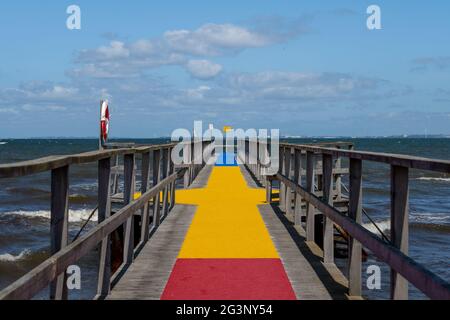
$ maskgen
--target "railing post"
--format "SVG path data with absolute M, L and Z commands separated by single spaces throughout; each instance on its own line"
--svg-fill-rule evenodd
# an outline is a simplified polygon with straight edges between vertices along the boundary
M 176 193 L 175 193 L 177 181 L 176 178 L 170 185 L 170 206 L 169 210 L 170 210 L 174 207 L 175 203 L 175 197 Z M 174 163 L 173 163 L 171 154 L 172 152 L 172 148 L 170 148 L 169 151 L 169 175 L 171 175 L 175 172 L 174 167 Z
M 147 191 L 149 176 L 150 162 L 150 152 L 146 152 L 142 154 L 141 173 L 141 196 Z M 141 243 L 145 243 L 149 237 L 149 205 L 147 201 L 142 209 L 141 220 Z
M 350 187 L 349 204 L 349 210 L 348 214 L 349 218 L 353 219 L 356 223 L 361 224 L 362 218 L 362 160 L 350 158 L 350 168 L 349 183 Z M 361 244 L 350 236 L 349 247 L 349 273 L 348 277 L 349 283 L 349 296 L 361 296 L 361 277 L 362 265 L 361 267 L 362 251 Z
M 290 217 L 288 218 L 293 218 L 292 201 L 292 190 L 286 184 L 285 189 L 286 194 L 285 199 L 285 206 L 286 214 Z M 285 176 L 289 179 L 291 179 L 291 151 L 292 151 L 290 147 L 286 147 L 285 150 L 285 154 L 284 158 L 285 166 L 284 164 L 285 170 Z
M 135 154 L 125 154 L 124 159 L 124 205 L 126 205 L 133 201 L 134 194 L 135 190 L 134 181 L 134 172 Z M 124 255 L 123 259 L 125 264 L 127 265 L 132 263 L 134 256 L 134 214 L 127 219 L 125 224 L 124 247 Z
M 68 179 L 69 166 L 65 166 L 51 170 L 51 211 L 50 232 L 51 254 L 54 254 L 63 248 L 68 245 L 68 188 L 69 184 Z M 65 284 L 65 272 L 63 272 L 51 283 L 50 292 L 50 299 L 54 299 L 58 300 L 67 299 L 67 288 Z
M 170 166 L 169 161 L 170 161 L 169 152 L 169 148 L 164 148 L 162 151 L 162 179 L 165 179 L 168 175 L 168 171 Z M 168 212 L 168 192 L 169 188 L 167 185 L 163 190 L 162 213 L 162 217 L 166 216 Z
M 327 203 L 331 206 L 333 206 L 333 159 L 332 155 L 322 154 L 322 161 L 323 171 L 322 175 L 323 197 L 323 201 Z M 324 263 L 334 263 L 334 226 L 333 221 L 324 215 L 324 228 L 323 251 L 323 255 Z
M 336 199 L 339 201 L 342 199 L 342 177 L 341 173 L 338 173 L 333 176 L 333 180 L 335 181 L 335 186 L 337 197 Z M 340 170 L 342 166 L 341 156 L 338 156 L 335 161 L 335 166 L 336 170 Z M 336 146 L 337 149 L 340 149 L 340 146 Z
M 153 183 L 153 186 L 157 185 L 160 181 L 160 166 L 161 150 L 157 149 L 153 151 L 153 165 L 152 167 L 153 171 L 153 175 L 152 179 Z M 153 199 L 153 226 L 155 227 L 159 226 L 160 222 L 160 192 L 158 192 L 156 196 Z
M 184 188 L 185 188 L 189 187 L 190 183 L 190 174 L 191 168 L 190 163 L 191 165 L 190 158 L 190 143 L 185 143 L 183 147 L 183 163 L 185 166 L 189 165 L 186 170 L 184 174 Z
M 301 150 L 295 149 L 294 150 L 294 176 L 293 178 L 295 182 L 299 185 L 301 185 Z M 302 199 L 300 195 L 301 194 L 294 193 L 294 224 L 300 226 L 301 226 L 302 208 Z
M 408 242 L 409 234 L 408 215 L 409 181 L 408 177 L 409 173 L 409 168 L 405 167 L 392 165 L 391 168 L 391 230 L 391 243 L 402 252 L 407 255 L 408 253 Z M 408 300 L 408 281 L 392 269 L 391 270 L 391 298 L 398 300 Z
M 98 160 L 98 222 L 99 224 L 111 216 L 111 203 L 110 194 L 111 190 L 110 185 L 111 163 L 111 158 Z M 97 299 L 104 299 L 109 294 L 110 290 L 111 266 L 111 248 L 110 235 L 108 235 L 101 241 L 99 268 L 97 290 Z
M 286 187 L 285 185 L 280 179 L 279 184 L 279 207 L 281 211 L 285 211 L 285 205 Z M 285 149 L 284 147 L 280 147 L 280 153 L 279 151 L 280 159 L 280 165 L 279 170 L 282 175 L 286 175 L 285 168 L 285 163 L 284 159 L 285 153 Z
M 314 153 L 310 151 L 307 151 L 306 160 L 306 190 L 310 193 L 314 193 L 314 181 L 315 161 L 314 157 L 315 157 Z M 315 227 L 315 208 L 310 202 L 306 202 L 306 241 L 314 241 Z

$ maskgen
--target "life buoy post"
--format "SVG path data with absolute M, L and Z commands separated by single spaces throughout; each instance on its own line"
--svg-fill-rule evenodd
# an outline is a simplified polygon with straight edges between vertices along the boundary
M 100 105 L 100 124 L 99 145 L 99 149 L 104 149 L 107 142 L 109 130 L 109 125 L 110 117 L 108 101 L 106 100 L 101 100 Z

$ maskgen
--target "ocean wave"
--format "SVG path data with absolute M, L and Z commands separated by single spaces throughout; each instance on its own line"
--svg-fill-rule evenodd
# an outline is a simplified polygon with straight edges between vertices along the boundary
M 375 222 L 378 227 L 382 232 L 389 231 L 390 229 L 390 220 L 385 220 L 381 221 L 375 221 Z M 365 228 L 371 232 L 375 234 L 380 235 L 380 233 L 373 223 L 369 222 L 368 223 L 364 223 L 363 226 Z
M 450 224 L 450 213 L 429 213 L 411 212 L 410 215 L 410 220 L 411 222 L 422 223 L 445 224 Z
M 430 181 L 435 181 L 446 182 L 450 182 L 450 178 L 438 177 L 420 177 L 415 179 L 415 180 Z
M 33 219 L 37 218 L 46 219 L 50 219 L 50 211 L 45 210 L 29 211 L 17 210 L 19 211 L 13 211 L 0 213 L 0 215 L 19 216 L 28 218 Z M 82 222 L 87 220 L 92 212 L 93 209 L 80 209 L 78 210 L 69 210 L 69 222 Z M 97 214 L 96 212 L 89 221 L 98 221 Z
M 5 141 L 1 142 L 0 141 L 0 145 L 4 145 L 8 143 L 9 142 L 3 142 Z
M 409 221 L 412 228 L 428 230 L 433 230 L 445 232 L 450 232 L 450 213 L 423 213 L 411 212 Z M 374 221 L 378 227 L 383 233 L 390 231 L 390 219 L 379 221 Z M 372 222 L 363 223 L 363 227 L 375 234 L 380 235 L 380 233 Z
M 29 249 L 26 249 L 17 255 L 15 255 L 8 253 L 0 254 L 0 261 L 3 262 L 13 262 L 20 261 L 25 259 L 29 256 L 31 252 Z

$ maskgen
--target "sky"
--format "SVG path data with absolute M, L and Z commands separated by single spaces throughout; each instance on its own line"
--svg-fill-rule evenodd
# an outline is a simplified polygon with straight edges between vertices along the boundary
M 194 120 L 202 120 L 205 128 L 211 123 L 220 128 L 226 124 L 235 128 L 279 129 L 282 136 L 377 136 L 407 134 L 450 134 L 450 2 L 409 0 L 385 1 L 344 0 L 288 1 L 194 1 L 90 1 L 78 0 L 30 1 L 3 1 L 0 5 L 0 138 L 53 137 L 94 137 L 98 135 L 99 105 L 101 99 L 108 99 L 111 111 L 110 136 L 144 138 L 167 136 L 176 128 L 192 129 Z M 381 29 L 368 30 L 366 21 L 370 15 L 365 10 L 375 3 L 381 11 Z M 66 22 L 70 15 L 66 11 L 69 5 L 77 5 L 81 12 L 81 29 L 68 30 Z

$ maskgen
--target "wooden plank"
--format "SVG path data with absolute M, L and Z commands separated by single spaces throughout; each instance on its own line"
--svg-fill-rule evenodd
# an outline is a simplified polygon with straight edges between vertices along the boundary
M 0 178 L 16 177 L 39 173 L 74 164 L 80 164 L 99 161 L 99 160 L 118 155 L 119 156 L 132 153 L 143 153 L 157 149 L 176 146 L 173 142 L 169 144 L 153 145 L 128 148 L 96 150 L 82 153 L 62 156 L 58 155 L 8 164 L 0 164 Z
M 154 186 L 158 184 L 159 183 L 161 178 L 160 173 L 160 165 L 161 151 L 162 150 L 158 149 L 153 151 L 153 163 L 152 167 L 153 173 L 153 184 Z M 159 193 L 154 197 L 153 202 L 153 227 L 155 227 L 159 226 L 160 222 L 160 204 L 159 206 L 160 200 L 160 195 Z
M 423 170 L 435 171 L 437 172 L 450 173 L 450 160 L 441 160 L 407 155 L 383 153 L 364 151 L 342 150 L 344 149 L 314 147 L 310 145 L 299 145 L 282 143 L 279 147 L 290 147 L 306 151 L 309 151 L 319 153 L 324 153 L 338 157 L 343 157 L 355 159 L 371 161 L 406 167 Z
M 169 174 L 170 163 L 169 150 L 170 149 L 166 148 L 162 150 L 162 173 L 163 179 L 167 177 Z M 162 202 L 162 217 L 164 218 L 168 213 L 168 187 L 167 188 L 163 189 Z
M 66 166 L 55 169 L 53 169 L 51 173 L 51 209 L 50 232 L 50 240 L 51 254 L 54 254 L 68 245 L 68 207 L 69 167 Z M 65 269 L 61 274 L 59 274 L 56 281 L 52 282 L 50 290 L 50 299 L 57 299 L 55 300 L 67 299 L 67 288 L 65 284 Z
M 147 190 L 149 181 L 150 161 L 150 152 L 142 153 L 141 176 L 141 194 L 144 194 Z M 149 206 L 148 201 L 141 211 L 141 244 L 145 243 L 149 237 L 150 221 L 149 223 L 150 217 Z
M 134 193 L 135 192 L 134 179 L 135 174 L 134 172 L 135 158 L 134 154 L 126 154 L 124 157 L 124 204 L 126 205 L 130 203 L 133 199 Z M 132 263 L 134 256 L 134 214 L 127 219 L 125 226 L 124 243 L 123 260 L 125 265 L 128 265 Z
M 52 281 L 70 265 L 75 263 L 81 258 L 94 248 L 109 234 L 125 223 L 134 213 L 145 205 L 145 203 L 154 197 L 166 186 L 178 178 L 179 174 L 183 174 L 185 170 L 181 170 L 162 181 L 158 185 L 153 187 L 138 199 L 125 206 L 113 215 L 62 249 L 0 292 L 0 300 L 5 300 L 18 299 L 23 300 L 32 298 Z
M 409 171 L 407 167 L 391 166 L 391 230 L 391 243 L 402 252 L 406 255 L 408 255 L 409 237 L 408 212 L 409 184 Z M 406 279 L 393 270 L 391 270 L 391 298 L 397 300 L 408 300 L 408 283 Z
M 388 244 L 379 237 L 362 226 L 349 217 L 344 215 L 337 209 L 325 203 L 317 196 L 278 173 L 277 178 L 287 184 L 315 207 L 321 212 L 331 219 L 338 226 L 342 228 L 352 237 L 361 243 L 361 245 L 368 249 L 379 259 L 387 264 L 425 294 L 432 299 L 446 300 L 450 299 L 450 284 L 446 281 L 421 265 L 390 244 Z
M 111 158 L 103 159 L 98 161 L 98 223 L 102 223 L 106 219 L 110 217 L 111 213 L 110 189 L 111 165 Z M 97 288 L 97 299 L 103 299 L 109 294 L 110 290 L 111 268 L 111 249 L 110 236 L 108 235 L 102 240 L 99 257 L 99 268 Z
M 285 211 L 285 201 L 286 191 L 285 184 L 280 181 L 279 184 L 279 207 L 281 211 Z M 285 157 L 285 152 L 284 148 L 280 148 L 279 159 L 279 171 L 282 175 L 286 176 L 285 166 L 284 155 Z
M 361 224 L 362 220 L 362 161 L 358 159 L 350 159 L 350 173 L 349 182 L 350 186 L 349 205 L 349 209 L 348 216 L 358 224 Z M 361 264 L 362 254 L 361 246 L 360 242 L 350 236 L 349 249 L 349 273 L 348 277 L 349 281 L 349 296 L 361 296 L 361 276 L 362 268 Z
M 122 278 L 116 284 L 107 299 L 112 300 L 122 299 L 133 300 L 151 299 L 155 300 L 160 298 L 173 268 L 187 231 L 190 225 L 195 212 L 196 207 L 188 205 L 176 205 L 169 216 L 164 221 L 152 237 L 150 241 L 146 243 L 133 263 Z
M 307 151 L 306 158 L 306 190 L 311 193 L 315 192 L 314 191 L 314 180 L 315 160 L 315 156 L 313 152 Z M 314 241 L 315 221 L 315 208 L 310 202 L 306 200 L 307 204 L 306 209 L 306 241 Z
M 346 293 L 347 293 L 346 279 L 336 266 L 322 263 L 321 258 L 321 250 L 315 244 L 305 241 L 303 229 L 299 229 L 291 224 L 287 218 L 276 211 L 269 205 L 259 205 L 258 208 L 273 241 L 298 300 L 318 300 L 347 299 Z
M 331 155 L 323 154 L 322 156 L 323 170 L 322 181 L 323 189 L 323 201 L 327 203 L 331 206 L 333 206 L 333 197 L 332 193 L 333 187 L 333 175 L 332 171 L 333 167 L 333 158 Z M 324 263 L 334 263 L 334 226 L 333 221 L 329 218 L 325 216 L 324 219 L 324 228 L 323 251 L 323 257 Z
M 285 193 L 286 191 L 285 200 L 285 207 L 286 213 L 292 220 L 294 214 L 292 208 L 292 190 L 287 186 L 285 186 Z M 292 179 L 291 172 L 291 155 L 292 149 L 290 148 L 285 148 L 285 153 L 284 157 L 285 165 L 285 176 L 289 178 L 290 179 Z
M 301 150 L 295 150 L 294 148 L 294 172 L 293 181 L 299 185 L 301 185 L 302 178 L 301 177 L 301 161 L 302 157 Z M 302 207 L 302 199 L 300 194 L 296 193 L 294 193 L 294 224 L 301 227 L 301 217 L 303 216 Z

